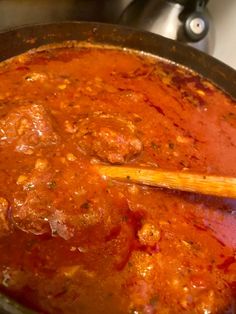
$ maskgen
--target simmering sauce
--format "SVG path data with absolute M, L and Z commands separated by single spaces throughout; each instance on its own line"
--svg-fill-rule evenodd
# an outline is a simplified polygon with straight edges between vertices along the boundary
M 123 164 L 228 176 L 236 176 L 236 102 L 202 77 L 179 66 L 157 58 L 106 47 L 68 47 L 64 46 L 33 51 L 2 64 L 0 72 L 0 290 L 25 305 L 40 313 L 127 313 L 131 314 L 178 313 L 235 313 L 236 289 L 236 202 L 233 200 L 147 187 L 113 181 L 99 176 L 94 167 L 95 163 Z

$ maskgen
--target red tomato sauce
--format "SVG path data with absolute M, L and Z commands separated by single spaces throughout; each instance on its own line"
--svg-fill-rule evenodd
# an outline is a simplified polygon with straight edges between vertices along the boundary
M 98 163 L 123 164 L 228 176 L 236 176 L 236 102 L 208 81 L 193 72 L 160 59 L 132 52 L 96 47 L 60 47 L 31 52 L 2 64 L 0 70 L 0 290 L 25 305 L 40 313 L 128 313 L 132 314 L 177 313 L 235 313 L 236 289 L 236 201 L 232 200 L 118 182 L 99 176 L 93 165 Z

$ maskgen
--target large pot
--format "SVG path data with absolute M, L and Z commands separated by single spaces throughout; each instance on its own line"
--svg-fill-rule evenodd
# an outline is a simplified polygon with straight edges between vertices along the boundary
M 31 26 L 17 29 L 0 34 L 0 59 L 1 61 L 42 45 L 70 40 L 87 41 L 95 43 L 107 44 L 120 47 L 128 48 L 143 52 L 164 58 L 182 65 L 197 72 L 217 85 L 232 97 L 236 99 L 236 71 L 219 61 L 195 49 L 182 44 L 148 32 L 144 32 L 125 27 L 98 23 L 76 22 L 66 22 L 53 24 Z M 33 313 L 18 305 L 13 301 L 0 294 L 0 313 L 11 314 Z

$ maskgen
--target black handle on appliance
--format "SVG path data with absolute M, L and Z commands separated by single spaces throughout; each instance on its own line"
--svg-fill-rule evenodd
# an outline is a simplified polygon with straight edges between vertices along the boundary
M 208 0 L 179 0 L 175 2 L 181 3 L 184 5 L 184 9 L 181 15 L 184 25 L 184 30 L 185 34 L 190 41 L 195 42 L 199 41 L 204 38 L 207 34 L 209 29 L 209 22 L 207 17 L 205 13 L 204 13 L 206 5 L 208 2 Z

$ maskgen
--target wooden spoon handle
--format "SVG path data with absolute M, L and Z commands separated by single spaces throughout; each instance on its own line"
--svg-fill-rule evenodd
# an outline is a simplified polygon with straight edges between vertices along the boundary
M 203 194 L 219 196 L 224 197 L 236 198 L 236 178 L 217 176 L 196 174 L 179 171 L 170 171 L 149 169 L 132 167 L 121 166 L 117 166 L 95 165 L 96 168 L 100 175 L 114 179 L 126 181 L 126 182 L 142 184 L 146 185 L 178 190 L 198 193 Z

